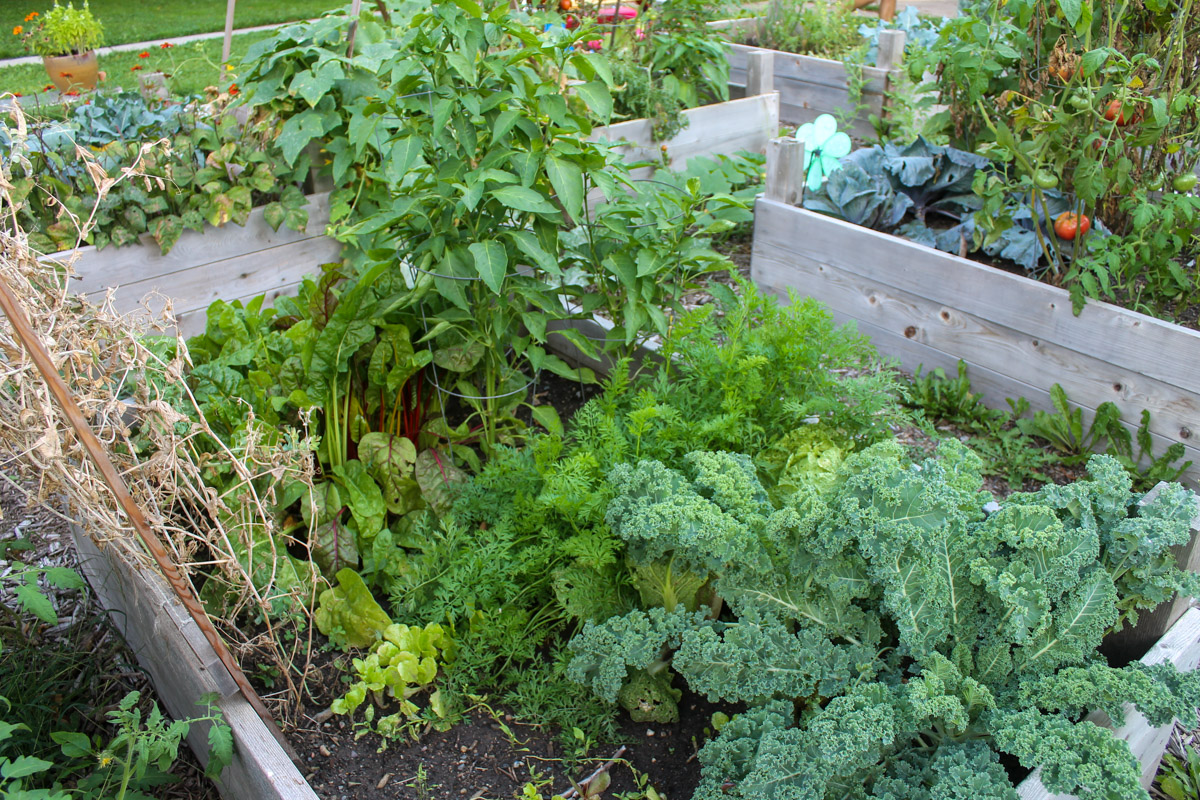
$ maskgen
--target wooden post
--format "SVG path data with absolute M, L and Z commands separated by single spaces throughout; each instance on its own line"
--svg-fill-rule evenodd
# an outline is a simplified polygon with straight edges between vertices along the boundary
M 223 67 L 230 60 L 232 34 L 234 21 L 234 15 L 236 0 L 227 0 L 227 7 L 221 63 Z
M 889 94 L 893 90 L 903 58 L 906 39 L 906 33 L 901 30 L 880 30 L 879 35 L 876 63 L 877 68 L 888 70 L 888 74 L 885 78 L 884 94 L 880 115 L 883 119 L 887 119 L 891 102 Z
M 769 50 L 756 50 L 748 53 L 746 96 L 751 97 L 770 93 L 774 91 L 774 52 Z
M 359 16 L 361 12 L 361 8 L 362 0 L 353 0 L 351 11 L 351 19 L 348 31 L 347 58 L 352 58 L 354 53 L 354 47 L 358 24 Z
M 876 67 L 892 71 L 898 70 L 903 58 L 906 35 L 903 30 L 884 30 L 879 32 L 879 38 L 876 62 Z
M 792 136 L 771 139 L 767 144 L 766 179 L 764 194 L 767 199 L 791 205 L 799 206 L 803 198 L 804 182 L 804 144 Z

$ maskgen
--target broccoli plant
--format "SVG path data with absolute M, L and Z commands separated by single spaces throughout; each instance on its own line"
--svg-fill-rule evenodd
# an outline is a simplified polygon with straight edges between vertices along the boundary
M 1103 636 L 1179 591 L 1196 592 L 1200 579 L 1177 568 L 1170 547 L 1187 541 L 1195 497 L 1172 484 L 1143 506 L 1117 460 L 1094 455 L 1087 480 L 1012 496 L 998 512 L 984 515 L 980 459 L 956 441 L 948 441 L 933 458 L 917 465 L 892 441 L 847 456 L 832 480 L 793 483 L 780 494 L 744 455 L 705 452 L 690 453 L 678 471 L 648 460 L 610 472 L 614 495 L 606 520 L 635 563 L 667 559 L 707 578 L 728 611 L 719 618 L 678 607 L 638 611 L 585 627 L 573 643 L 572 675 L 613 699 L 639 672 L 666 664 L 698 694 L 747 706 L 699 753 L 704 772 L 696 800 L 833 798 L 1018 797 L 999 758 L 1005 752 L 1028 768 L 1042 767 L 1042 780 L 1050 790 L 1110 798 L 1143 798 L 1136 761 L 1125 743 L 1081 716 L 1096 707 L 1120 724 L 1124 702 L 1131 702 L 1156 725 L 1191 713 L 1200 701 L 1200 674 L 1179 674 L 1171 666 L 1109 668 L 1096 653 Z

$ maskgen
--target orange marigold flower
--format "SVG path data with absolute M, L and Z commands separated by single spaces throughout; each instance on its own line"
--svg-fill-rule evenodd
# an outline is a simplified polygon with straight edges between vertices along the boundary
M 236 96 L 240 91 L 235 83 L 229 87 L 228 94 L 232 96 Z
M 139 53 L 138 57 L 144 59 L 144 58 L 148 58 L 150 54 L 149 53 L 148 51 L 144 51 L 140 53 Z
M 31 11 L 24 19 L 25 22 L 29 22 L 38 17 L 40 14 L 36 11 Z
M 79 96 L 79 91 L 75 90 L 70 90 L 64 93 L 64 94 L 68 96 Z
M 144 69 L 143 65 L 135 65 L 130 68 L 132 72 L 133 71 L 137 71 L 142 70 Z
M 55 88 L 53 84 L 47 84 L 47 85 L 43 87 L 43 91 L 49 91 Z
M 71 78 L 74 76 L 70 73 L 64 72 L 60 72 L 60 77 L 65 78 Z
M 13 35 L 21 35 L 24 30 L 23 26 L 17 24 L 12 31 Z
M 174 47 L 174 44 L 169 42 L 164 42 L 160 44 L 160 48 L 163 49 L 168 49 Z

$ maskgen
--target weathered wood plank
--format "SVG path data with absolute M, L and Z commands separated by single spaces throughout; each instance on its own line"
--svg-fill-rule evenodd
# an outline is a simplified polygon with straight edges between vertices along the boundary
M 201 713 L 196 703 L 204 693 L 215 692 L 220 698 L 218 705 L 233 732 L 235 744 L 233 760 L 217 783 L 220 794 L 228 800 L 318 800 L 315 794 L 240 692 L 195 624 L 162 577 L 150 570 L 132 566 L 112 546 L 101 550 L 83 530 L 72 525 L 72 533 L 80 558 L 81 569 L 103 607 L 112 612 L 111 618 L 140 664 L 148 673 L 168 714 L 178 719 Z M 207 723 L 192 725 L 187 741 L 203 765 L 207 761 Z
M 949 375 L 955 375 L 959 357 L 862 320 L 842 311 L 830 309 L 835 321 L 841 324 L 852 323 L 863 334 L 869 337 L 882 357 L 895 359 L 904 370 L 914 372 L 919 368 L 927 372 L 940 367 Z M 1048 390 L 1025 383 L 1014 377 L 1000 373 L 983 365 L 967 362 L 972 391 L 978 394 L 986 405 L 995 408 L 1007 408 L 1007 398 L 1024 397 L 1034 409 L 1050 410 L 1054 407 Z M 1162 452 L 1174 441 L 1152 432 L 1151 437 L 1156 454 Z M 1194 466 L 1183 477 L 1184 482 L 1195 488 L 1200 485 L 1200 469 Z M 1200 466 L 1200 448 L 1185 444 L 1184 462 L 1190 460 Z M 1081 404 L 1084 425 L 1090 425 L 1095 413 L 1094 409 Z M 1122 421 L 1129 432 L 1134 433 L 1133 419 Z
M 1031 338 L 1089 354 L 1130 372 L 1139 373 L 1200 395 L 1200 371 L 1180 367 L 1200 363 L 1200 333 L 1102 302 L 1089 302 L 1077 318 L 1072 312 L 1068 294 L 1064 290 L 833 218 L 761 199 L 756 207 L 756 239 L 786 247 L 801 247 L 810 259 L 825 266 L 839 268 L 925 298 L 934 303 L 970 313 L 1024 333 Z
M 206 308 L 217 299 L 250 296 L 297 283 L 304 275 L 317 273 L 320 264 L 340 260 L 341 243 L 331 238 L 320 236 L 297 241 L 187 268 L 163 275 L 154 275 L 124 284 L 114 290 L 114 304 L 119 311 L 131 312 L 140 310 L 147 295 L 157 293 L 161 298 L 148 298 L 151 308 L 157 311 L 163 304 L 162 298 L 170 298 L 176 315 Z M 103 290 L 92 294 L 93 299 L 105 295 Z
M 181 270 L 222 260 L 257 250 L 262 250 L 323 235 L 329 220 L 329 194 L 309 195 L 309 221 L 305 232 L 294 231 L 282 226 L 276 232 L 264 221 L 262 207 L 252 211 L 245 227 L 230 223 L 222 227 L 220 236 L 212 236 L 209 228 L 204 233 L 186 230 L 169 253 L 164 256 L 148 233 L 141 236 L 141 245 L 100 250 L 93 247 L 80 248 L 74 267 L 79 279 L 72 287 L 75 291 L 87 294 L 109 287 L 132 283 L 149 275 L 160 277 Z M 74 251 L 65 251 L 50 257 L 62 261 L 71 258 Z
M 778 133 L 779 119 L 779 98 L 775 93 L 689 109 L 683 112 L 690 123 L 667 142 L 657 143 L 653 141 L 651 121 L 645 119 L 633 120 L 595 129 L 591 138 L 597 141 L 624 142 L 618 149 L 628 160 L 659 160 L 663 154 L 662 146 L 666 147 L 667 165 L 674 169 L 683 169 L 691 158 L 699 156 L 727 155 L 742 150 L 764 153 L 767 141 Z
M 1155 728 L 1129 703 L 1122 706 L 1125 713 L 1125 723 L 1113 732 L 1116 737 L 1127 742 L 1142 766 L 1141 782 L 1143 788 L 1148 788 L 1153 781 L 1170 735 L 1171 724 Z M 1182 671 L 1193 671 L 1200 660 L 1200 609 L 1189 610 L 1140 661 L 1148 665 L 1171 663 Z M 1021 800 L 1070 800 L 1075 796 L 1050 793 L 1040 781 L 1040 770 L 1036 770 L 1016 788 Z M 1111 721 L 1101 712 L 1094 712 L 1085 718 L 1098 725 L 1112 727 Z
M 777 79 L 791 79 L 801 83 L 806 83 L 844 90 L 848 88 L 848 77 L 843 62 L 835 60 L 797 54 L 740 44 L 730 44 L 727 59 L 730 64 L 732 78 L 735 73 L 743 82 L 750 52 L 765 51 L 774 54 L 774 68 Z M 863 94 L 883 94 L 887 88 L 888 69 L 865 65 L 862 68 Z
M 1200 398 L 1172 385 L 1107 363 L 1084 352 L 1037 339 L 984 317 L 930 301 L 925 297 L 845 270 L 823 264 L 766 234 L 760 239 L 756 230 L 753 273 L 755 280 L 774 288 L 793 286 L 855 319 L 868 321 L 899 336 L 915 340 L 971 363 L 983 365 L 1047 390 L 1060 383 L 1074 402 L 1094 409 L 1107 400 L 1115 402 L 1133 420 L 1143 407 L 1152 410 L 1150 430 L 1173 442 L 1180 431 L 1200 419 Z

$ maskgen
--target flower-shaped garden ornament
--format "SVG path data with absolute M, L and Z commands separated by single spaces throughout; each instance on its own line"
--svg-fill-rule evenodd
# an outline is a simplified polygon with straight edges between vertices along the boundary
M 795 133 L 795 138 L 805 144 L 804 166 L 807 190 L 817 191 L 830 173 L 841 168 L 840 159 L 849 154 L 852 148 L 851 138 L 845 133 L 838 131 L 836 119 L 831 114 L 822 114 L 813 121 L 800 126 Z

